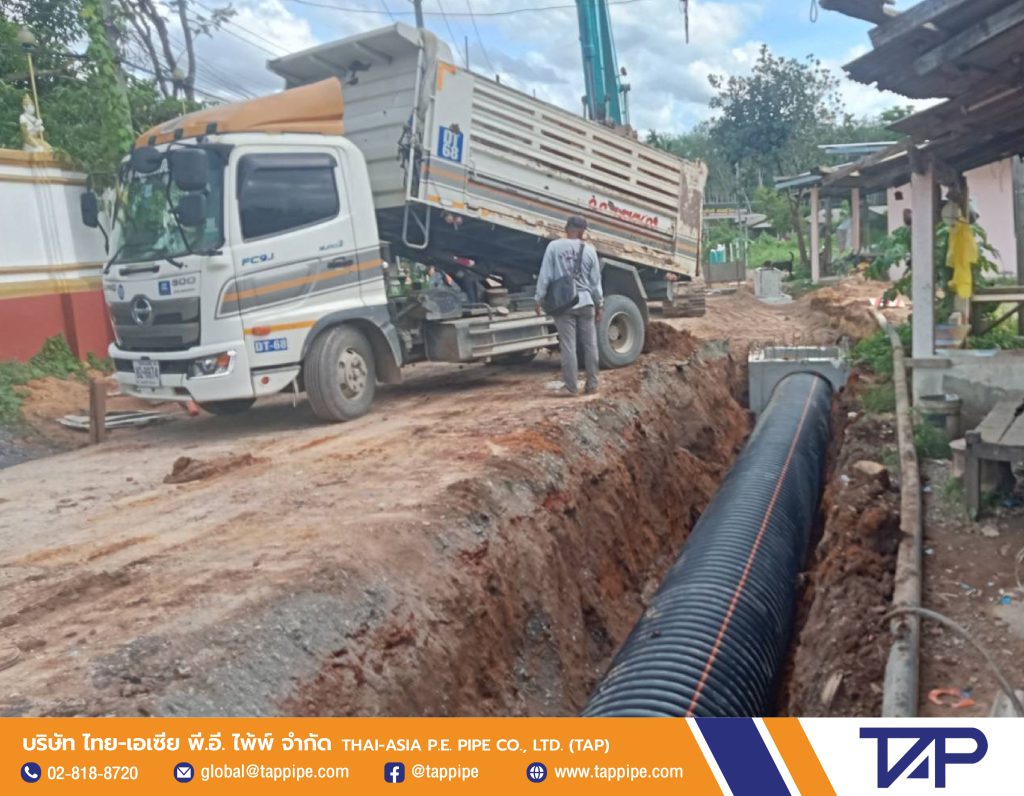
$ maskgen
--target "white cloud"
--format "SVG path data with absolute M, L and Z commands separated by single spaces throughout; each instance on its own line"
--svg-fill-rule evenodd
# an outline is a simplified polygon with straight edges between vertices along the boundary
M 734 75 L 747 72 L 755 61 L 762 41 L 759 35 L 772 20 L 766 17 L 768 0 L 691 0 L 690 40 L 687 44 L 678 0 L 649 0 L 611 6 L 619 63 L 628 70 L 632 124 L 640 130 L 681 131 L 710 116 L 708 101 L 712 95 L 709 74 Z M 451 44 L 456 55 L 463 53 L 463 35 L 469 38 L 473 70 L 487 74 L 495 70 L 507 84 L 572 111 L 579 111 L 584 88 L 576 12 L 567 8 L 536 14 L 516 13 L 489 17 L 489 13 L 522 10 L 523 0 L 443 0 L 449 20 L 430 14 L 427 25 Z M 278 0 L 235 0 L 236 17 L 221 31 L 198 41 L 200 86 L 230 99 L 244 92 L 259 95 L 280 89 L 281 81 L 264 67 L 270 53 L 283 54 L 392 23 L 377 0 L 345 0 L 355 8 L 379 9 L 381 13 L 344 13 Z M 840 66 L 869 50 L 865 42 L 824 63 L 841 79 L 841 94 L 849 112 L 857 116 L 872 115 L 907 100 L 847 80 Z M 471 7 L 486 47 L 481 47 L 466 11 Z M 405 0 L 386 0 L 393 12 L 409 10 Z M 560 0 L 530 0 L 533 5 L 558 5 Z M 427 0 L 427 12 L 438 11 L 436 0 Z M 412 24 L 411 17 L 395 14 L 398 20 Z

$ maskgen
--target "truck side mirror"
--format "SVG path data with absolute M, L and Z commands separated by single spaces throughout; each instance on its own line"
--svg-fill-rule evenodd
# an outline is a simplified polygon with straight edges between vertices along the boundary
M 165 156 L 153 146 L 146 146 L 134 149 L 131 153 L 130 160 L 131 168 L 136 172 L 142 174 L 150 174 L 158 170 Z
M 199 191 L 205 189 L 208 183 L 209 175 L 209 156 L 205 150 L 193 147 L 179 149 L 172 149 L 169 154 L 169 165 L 171 176 L 175 184 L 181 191 L 188 192 Z
M 204 194 L 195 192 L 183 195 L 177 203 L 176 212 L 177 218 L 182 227 L 193 228 L 202 226 L 206 220 L 206 198 Z
M 99 227 L 99 203 L 96 194 L 91 191 L 86 191 L 80 195 L 80 209 L 82 221 L 85 226 L 94 229 Z

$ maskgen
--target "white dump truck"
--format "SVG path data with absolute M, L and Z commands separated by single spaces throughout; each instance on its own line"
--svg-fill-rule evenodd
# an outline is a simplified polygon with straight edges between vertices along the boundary
M 367 412 L 378 384 L 398 381 L 403 365 L 419 361 L 520 361 L 557 342 L 552 319 L 534 314 L 533 292 L 544 248 L 574 213 L 589 219 L 589 238 L 601 256 L 606 305 L 598 345 L 604 367 L 629 365 L 641 352 L 650 301 L 665 301 L 681 314 L 703 314 L 703 293 L 697 278 L 705 166 L 690 163 L 454 65 L 449 49 L 430 33 L 399 24 L 271 61 L 268 67 L 286 80 L 286 90 L 267 97 L 205 109 L 173 120 L 143 134 L 122 166 L 104 289 L 116 339 L 109 349 L 121 387 L 126 393 L 153 400 L 194 400 L 213 413 L 242 412 L 259 397 L 283 391 L 305 391 L 317 416 L 345 421 Z M 88 192 L 82 199 L 83 221 L 98 226 L 98 199 Z

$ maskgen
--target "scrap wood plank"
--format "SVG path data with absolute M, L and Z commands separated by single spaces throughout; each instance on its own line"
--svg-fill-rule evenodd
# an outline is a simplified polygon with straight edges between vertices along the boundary
M 1017 398 L 1000 401 L 984 419 L 977 429 L 980 433 L 983 442 L 995 444 L 1002 442 L 1007 432 L 1019 417 L 1024 407 L 1024 399 Z
M 119 411 L 119 412 L 106 412 L 104 425 L 106 429 L 112 429 L 133 426 L 139 426 L 158 421 L 167 417 L 166 413 L 149 411 Z M 58 423 L 74 430 L 89 431 L 91 424 L 89 415 L 79 415 L 69 414 L 57 419 Z
M 1021 405 L 1021 412 L 1007 430 L 1002 439 L 1002 444 L 1007 446 L 1024 448 L 1024 402 Z

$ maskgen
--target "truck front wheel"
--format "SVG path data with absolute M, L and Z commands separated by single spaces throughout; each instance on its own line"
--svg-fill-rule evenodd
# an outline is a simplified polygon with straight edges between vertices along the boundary
M 361 416 L 368 411 L 374 397 L 376 386 L 375 364 L 371 345 L 363 333 L 354 327 L 342 324 L 324 331 L 312 342 L 303 365 L 304 382 L 311 407 L 318 418 L 333 422 L 349 421 Z
M 637 305 L 625 295 L 613 294 L 606 297 L 603 317 L 597 328 L 598 348 L 600 365 L 604 368 L 617 368 L 626 366 L 634 362 L 642 351 L 645 338 L 645 329 L 643 317 Z

